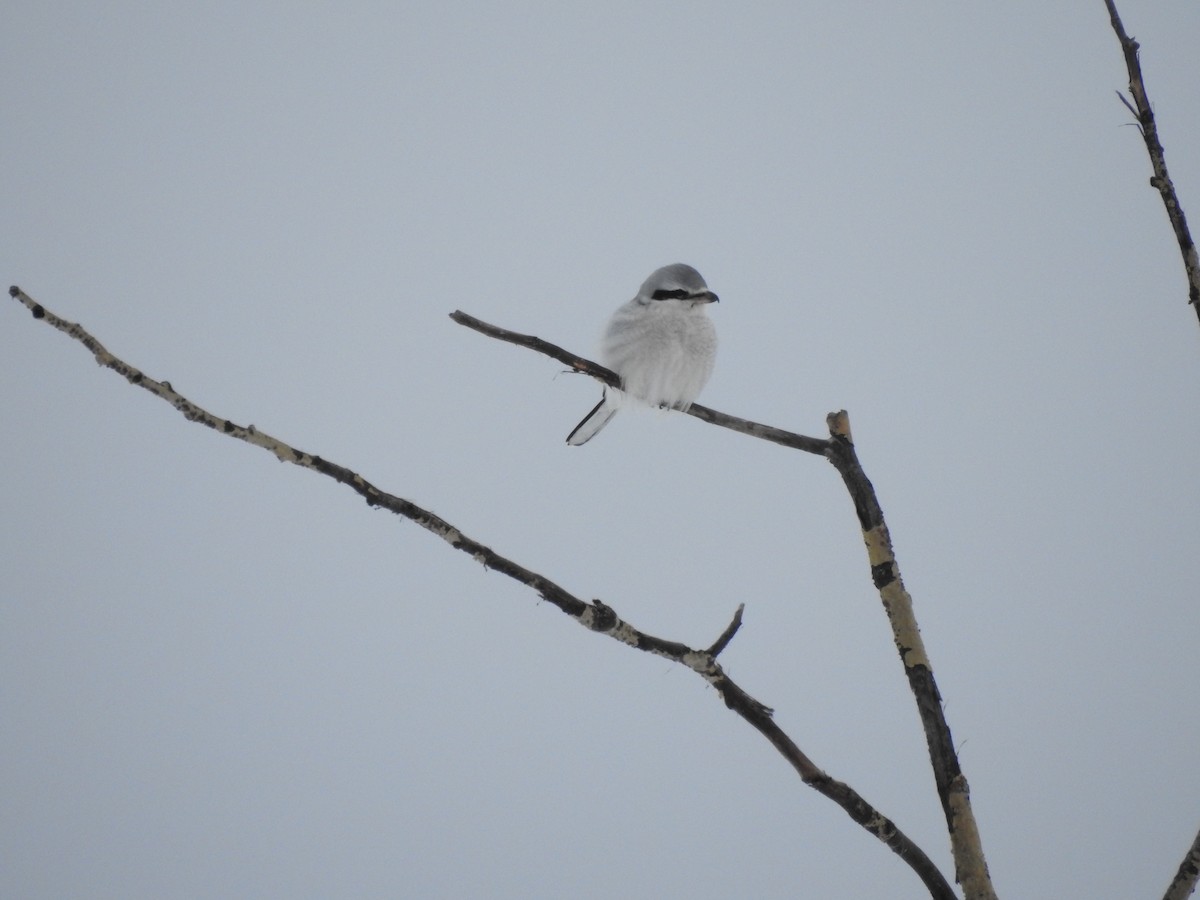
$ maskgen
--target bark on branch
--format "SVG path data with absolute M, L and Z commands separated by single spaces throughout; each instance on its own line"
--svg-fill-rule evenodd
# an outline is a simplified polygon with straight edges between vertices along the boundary
M 1200 877 L 1200 831 L 1195 838 L 1164 895 L 1164 900 L 1185 900 L 1192 895 Z
M 906 835 L 848 785 L 834 779 L 816 766 L 775 722 L 772 709 L 749 695 L 722 668 L 716 658 L 740 628 L 742 607 L 710 648 L 703 651 L 639 631 L 600 600 L 583 601 L 541 574 L 528 569 L 471 538 L 449 522 L 403 498 L 379 489 L 354 471 L 294 447 L 249 425 L 243 426 L 210 413 L 174 390 L 168 381 L 157 381 L 115 356 L 79 324 L 66 321 L 47 310 L 15 286 L 9 292 L 39 319 L 82 343 L 94 356 L 97 362 L 172 405 L 188 420 L 198 422 L 226 435 L 272 452 L 278 459 L 323 474 L 356 491 L 370 506 L 384 509 L 411 520 L 485 566 L 533 589 L 541 597 L 588 629 L 638 649 L 687 666 L 712 686 L 726 705 L 762 734 L 799 774 L 804 783 L 840 806 L 854 821 L 887 846 L 909 865 L 936 900 L 956 900 L 956 893 L 926 854 Z M 548 343 L 487 326 L 476 330 L 539 350 L 569 363 L 579 359 Z M 774 433 L 788 434 L 710 411 L 711 421 L 774 441 Z M 617 376 L 593 363 L 582 360 L 578 369 L 606 381 Z M 815 441 L 804 437 L 799 444 Z

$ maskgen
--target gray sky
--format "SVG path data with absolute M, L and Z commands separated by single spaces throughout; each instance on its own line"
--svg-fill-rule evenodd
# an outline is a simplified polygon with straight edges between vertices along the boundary
M 353 468 L 382 487 L 431 508 L 479 540 L 661 636 L 707 646 L 743 601 L 747 621 L 722 660 L 821 767 L 851 784 L 952 871 L 921 731 L 843 487 L 827 463 L 674 415 L 624 414 L 584 449 L 562 443 L 600 389 L 543 357 L 475 335 L 445 317 L 456 309 L 590 353 L 607 318 L 659 264 L 691 262 L 720 295 L 718 364 L 702 403 L 820 437 L 827 411 L 844 407 L 885 510 L 940 685 L 1000 894 L 1025 898 L 1157 896 L 1200 824 L 1195 517 L 1200 501 L 1200 333 L 1140 138 L 1114 93 L 1127 79 L 1102 3 L 661 4 L 49 4 L 5 3 L 0 270 L 53 311 L 84 324 L 115 353 L 210 409 Z M 521 588 L 332 483 L 186 421 L 8 301 L 0 315 L 0 508 L 0 895 L 7 897 L 925 897 L 910 870 L 797 777 L 691 673 L 589 634 Z M 1200 6 L 1125 0 L 1179 193 L 1200 220 Z

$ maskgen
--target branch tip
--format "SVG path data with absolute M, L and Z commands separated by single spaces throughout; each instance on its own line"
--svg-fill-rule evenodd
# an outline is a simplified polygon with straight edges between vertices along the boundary
M 731 622 L 708 650 L 707 653 L 715 659 L 727 646 L 740 628 L 742 620 L 745 604 L 741 603 L 737 608 Z
M 835 438 L 843 438 L 852 444 L 853 442 L 848 413 L 845 409 L 829 413 L 826 420 L 831 436 Z
M 21 292 L 21 290 L 18 286 L 14 285 L 9 287 L 9 292 L 11 298 L 17 298 Z
M 1115 91 L 1115 92 L 1119 99 L 1126 108 L 1135 118 L 1140 120 L 1138 112 L 1134 106 L 1121 91 Z

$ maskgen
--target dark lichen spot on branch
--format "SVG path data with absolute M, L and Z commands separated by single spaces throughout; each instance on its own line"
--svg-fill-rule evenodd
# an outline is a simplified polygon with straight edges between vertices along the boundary
M 593 631 L 604 632 L 614 628 L 618 620 L 618 618 L 614 610 L 607 606 L 598 599 L 593 599 L 592 605 L 595 612 L 590 626 Z
M 896 579 L 895 570 L 891 561 L 878 564 L 871 567 L 872 580 L 877 589 L 881 589 L 890 584 Z

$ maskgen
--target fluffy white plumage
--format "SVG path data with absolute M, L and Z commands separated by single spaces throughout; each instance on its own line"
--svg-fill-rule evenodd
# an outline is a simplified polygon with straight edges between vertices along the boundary
M 633 299 L 619 308 L 610 320 L 603 339 L 600 362 L 621 376 L 622 391 L 606 388 L 602 399 L 568 436 L 566 443 L 577 446 L 586 443 L 607 424 L 622 403 L 628 400 L 657 407 L 667 407 L 686 411 L 699 394 L 712 373 L 717 341 L 714 327 L 706 312 L 708 305 L 718 299 L 695 268 L 679 263 L 662 267 L 649 276 Z

